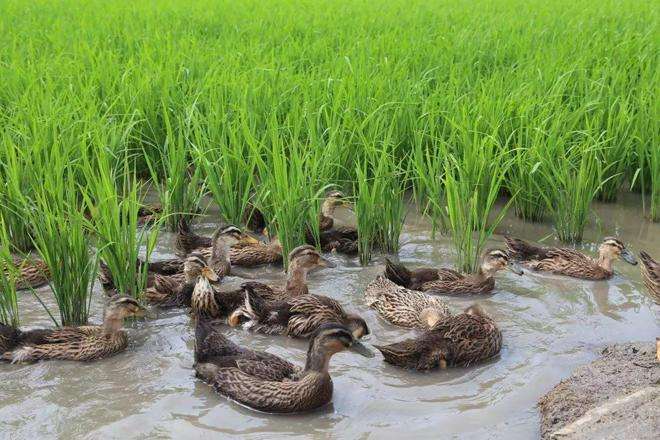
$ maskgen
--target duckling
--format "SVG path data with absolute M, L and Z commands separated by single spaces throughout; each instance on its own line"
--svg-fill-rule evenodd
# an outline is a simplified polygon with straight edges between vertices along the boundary
M 49 329 L 32 330 L 18 333 L 14 338 L 11 346 L 5 347 L 0 359 L 14 363 L 30 362 L 55 359 L 63 360 L 90 361 L 106 358 L 124 350 L 128 343 L 127 333 L 122 329 L 124 318 L 132 316 L 143 317 L 146 309 L 134 299 L 126 296 L 118 296 L 112 299 L 106 310 L 103 324 Z
M 381 317 L 393 324 L 410 328 L 414 327 L 429 329 L 450 315 L 448 306 L 438 298 L 422 292 L 410 290 L 396 284 L 383 276 L 379 276 L 367 286 L 365 292 L 365 300 L 367 305 L 377 311 Z
M 333 323 L 320 326 L 311 337 L 305 367 L 301 368 L 286 360 L 265 352 L 255 351 L 238 346 L 202 321 L 198 321 L 196 332 L 195 362 L 194 367 L 198 378 L 213 386 L 218 393 L 232 400 L 256 410 L 271 413 L 293 413 L 313 410 L 331 402 L 333 391 L 333 382 L 328 372 L 329 360 L 335 354 L 344 350 L 350 350 L 366 357 L 373 357 L 372 353 L 354 337 L 346 327 Z
M 12 263 L 18 270 L 18 275 L 15 281 L 17 290 L 22 290 L 32 288 L 37 288 L 46 284 L 50 281 L 50 270 L 44 261 L 38 258 L 30 257 L 24 259 L 14 256 L 12 258 L 13 262 Z M 2 269 L 6 271 L 6 267 Z
M 660 304 L 660 264 L 656 261 L 645 251 L 640 252 L 642 278 L 648 291 L 656 302 Z
M 210 254 L 215 238 L 198 235 L 193 232 L 185 219 L 181 218 L 178 223 L 177 228 L 177 234 L 175 243 L 175 247 L 178 255 L 184 257 L 194 251 L 202 251 Z M 241 232 L 239 243 L 244 244 L 256 244 L 260 242 L 250 235 Z
M 401 367 L 420 370 L 430 370 L 438 367 L 442 369 L 455 366 L 468 366 L 486 360 L 495 356 L 500 352 L 502 344 L 502 334 L 492 319 L 482 311 L 479 306 L 473 305 L 460 314 L 439 321 L 435 326 L 418 337 L 383 346 L 373 345 L 383 354 L 385 362 Z
M 346 326 L 357 340 L 369 334 L 369 329 L 364 319 L 357 315 L 346 313 L 341 305 L 335 300 L 325 296 L 308 294 L 294 297 L 279 301 L 268 301 L 264 299 L 249 285 L 244 285 L 245 297 L 244 306 L 237 308 L 229 317 L 228 322 L 231 327 L 238 326 L 244 318 L 248 318 L 243 327 L 249 330 L 267 334 L 278 334 L 301 338 L 307 338 L 324 323 L 333 322 Z
M 618 256 L 631 265 L 637 265 L 635 257 L 630 253 L 619 239 L 612 237 L 605 237 L 599 248 L 599 256 L 597 260 L 573 249 L 536 246 L 519 239 L 505 236 L 506 244 L 511 257 L 521 262 L 523 266 L 535 271 L 542 271 L 577 278 L 591 280 L 603 280 L 611 278 L 613 274 L 612 263 Z
M 507 254 L 499 249 L 490 249 L 485 252 L 481 266 L 476 274 L 463 274 L 448 268 L 433 269 L 429 268 L 423 268 L 411 270 L 400 264 L 395 264 L 386 258 L 385 276 L 395 283 L 412 290 L 429 291 L 448 294 L 481 294 L 491 292 L 495 286 L 494 273 L 506 268 L 519 275 L 523 274 L 522 270 L 510 262 Z

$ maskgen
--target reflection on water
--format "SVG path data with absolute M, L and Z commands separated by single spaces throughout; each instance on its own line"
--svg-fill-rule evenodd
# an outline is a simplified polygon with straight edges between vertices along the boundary
M 126 353 L 95 363 L 52 362 L 21 366 L 0 364 L 0 436 L 15 439 L 40 438 L 208 438 L 212 436 L 267 438 L 290 436 L 298 437 L 387 438 L 412 434 L 424 438 L 470 433 L 470 438 L 532 438 L 538 435 L 537 399 L 576 366 L 594 358 L 600 345 L 613 342 L 654 339 L 659 329 L 658 310 L 643 290 L 638 268 L 618 262 L 614 279 L 606 282 L 579 281 L 551 275 L 527 274 L 521 278 L 509 272 L 499 273 L 495 294 L 472 298 L 446 298 L 455 313 L 477 300 L 498 321 L 504 334 L 504 345 L 499 358 L 471 368 L 423 373 L 402 370 L 383 363 L 379 355 L 371 360 L 344 352 L 332 358 L 331 369 L 336 390 L 332 405 L 310 414 L 278 416 L 257 413 L 221 398 L 192 375 L 193 330 L 188 314 L 179 310 L 155 311 L 152 319 L 130 323 L 130 345 Z M 397 328 L 383 321 L 363 304 L 364 286 L 383 270 L 380 257 L 363 269 L 352 258 L 330 256 L 339 266 L 310 275 L 310 291 L 331 296 L 366 318 L 372 331 L 367 342 L 386 344 L 413 335 L 414 331 Z M 602 236 L 617 234 L 635 251 L 644 249 L 660 257 L 660 226 L 640 220 L 639 200 L 629 195 L 617 205 L 597 205 L 598 226 L 587 231 L 582 249 L 594 253 Z M 430 238 L 429 224 L 410 213 L 402 240 L 400 259 L 412 265 L 451 265 L 452 251 L 447 237 Z M 284 338 L 247 334 L 238 329 L 226 329 L 231 340 L 304 363 L 307 342 Z M 509 216 L 496 231 L 535 240 L 551 235 L 548 224 L 527 224 Z M 25 326 L 49 326 L 48 318 L 32 295 L 23 293 L 20 303 Z M 276 281 L 284 279 L 277 267 L 243 271 L 252 278 Z M 164 233 L 157 250 L 157 259 L 170 256 L 172 236 Z M 93 320 L 100 321 L 103 298 L 98 291 L 93 306 Z M 48 304 L 54 304 L 46 287 L 40 295 Z M 501 235 L 495 235 L 489 245 L 502 246 Z M 226 284 L 236 286 L 242 279 L 231 277 Z M 202 228 L 210 233 L 214 224 L 206 223 Z

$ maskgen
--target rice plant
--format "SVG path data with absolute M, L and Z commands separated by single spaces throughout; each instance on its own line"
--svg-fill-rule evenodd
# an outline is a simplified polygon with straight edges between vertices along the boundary
M 488 239 L 501 221 L 513 199 L 510 199 L 493 219 L 490 214 L 493 209 L 507 172 L 508 164 L 501 156 L 491 156 L 482 153 L 487 149 L 473 149 L 471 156 L 456 157 L 453 153 L 447 157 L 443 178 L 445 190 L 448 223 L 452 236 L 452 241 L 455 251 L 457 268 L 463 272 L 472 273 L 478 269 L 481 254 Z M 485 147 L 493 140 L 486 138 L 480 144 Z
M 355 172 L 356 178 L 355 188 L 356 196 L 355 208 L 357 221 L 358 239 L 358 251 L 361 264 L 366 265 L 371 259 L 373 250 L 377 249 L 390 253 L 396 253 L 399 249 L 399 240 L 406 214 L 405 193 L 408 181 L 407 174 L 396 157 L 393 147 L 393 133 L 394 123 L 388 118 L 377 118 L 373 129 L 384 133 L 384 139 L 381 145 L 368 141 L 368 131 L 361 134 L 365 147 L 365 155 L 361 162 L 357 164 Z
M 569 243 L 580 242 L 589 217 L 591 205 L 603 183 L 603 176 L 606 168 L 600 159 L 599 150 L 601 143 L 596 139 L 586 138 L 567 145 L 568 139 L 560 139 L 553 149 L 549 149 L 542 159 L 542 163 L 539 169 L 539 174 L 542 178 L 534 181 L 539 192 L 543 195 L 547 209 L 553 220 L 553 224 L 558 237 L 561 241 Z
M 139 210 L 141 206 L 140 188 L 126 156 L 123 161 L 123 168 L 112 170 L 107 152 L 101 149 L 96 152 L 95 161 L 86 163 L 85 170 L 89 191 L 85 195 L 85 202 L 91 218 L 91 229 L 96 239 L 96 246 L 100 257 L 109 270 L 118 293 L 137 297 L 143 292 L 147 277 L 147 264 L 139 264 L 141 247 L 145 248 L 144 262 L 148 262 L 157 240 L 159 229 L 159 221 L 152 228 L 140 228 L 138 224 Z
M 168 109 L 164 109 L 162 113 L 165 127 L 165 138 L 162 146 L 157 149 L 159 153 L 158 163 L 144 150 L 144 156 L 152 181 L 156 183 L 156 188 L 159 195 L 164 217 L 170 230 L 175 231 L 180 219 L 190 220 L 200 212 L 202 198 L 206 190 L 206 184 L 203 178 L 201 167 L 196 166 L 191 157 L 192 150 L 191 139 L 192 131 L 191 108 L 186 115 L 176 117 L 176 126 Z
M 7 243 L 14 252 L 25 252 L 33 246 L 30 234 L 30 206 L 28 197 L 29 191 L 29 182 L 27 174 L 28 163 L 22 151 L 12 141 L 9 135 L 3 137 L 3 147 L 0 153 L 0 187 L 0 215 L 2 215 L 9 239 Z
M 4 218 L 0 214 L 0 323 L 11 327 L 18 328 L 20 321 L 17 297 L 16 282 L 18 275 L 18 270 L 14 265 L 13 257 L 10 251 L 10 238 Z
M 239 134 L 241 127 L 221 115 L 219 111 L 205 116 L 208 120 L 194 119 L 194 133 L 193 137 L 195 148 L 196 162 L 203 171 L 208 189 L 225 220 L 236 225 L 246 223 L 246 212 L 254 192 L 256 181 L 256 161 L 252 155 L 249 146 L 240 138 Z

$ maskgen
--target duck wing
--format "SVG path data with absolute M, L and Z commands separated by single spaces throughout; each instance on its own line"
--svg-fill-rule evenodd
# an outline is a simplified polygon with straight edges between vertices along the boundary
M 287 327 L 288 333 L 292 336 L 303 337 L 307 337 L 321 325 L 328 322 L 341 322 L 346 318 L 346 314 L 341 305 L 336 301 L 328 297 L 309 294 L 291 298 L 285 302 L 289 305 L 289 317 Z
M 646 286 L 649 291 L 656 298 L 656 302 L 660 300 L 660 264 L 656 261 L 645 251 L 640 251 L 641 269 L 642 275 Z
M 368 306 L 374 309 L 379 313 L 381 317 L 393 324 L 405 327 L 413 327 L 426 328 L 425 324 L 420 321 L 420 315 L 423 310 L 431 308 L 436 310 L 441 314 L 448 315 L 449 311 L 447 305 L 440 299 L 418 291 L 410 290 L 396 284 L 387 278 L 379 276 L 366 287 L 365 294 L 365 299 Z
M 384 360 L 388 363 L 405 368 L 421 370 L 427 370 L 436 368 L 441 365 L 441 361 L 445 358 L 447 349 L 442 337 L 432 334 L 426 334 L 416 338 L 407 339 L 396 343 L 383 346 L 373 345 L 383 354 Z
M 461 365 L 465 366 L 494 356 L 500 351 L 502 343 L 502 337 L 501 333 L 492 320 L 480 316 L 463 313 L 441 322 L 434 327 L 431 332 L 436 333 L 446 341 L 447 346 L 446 359 L 450 365 Z
M 246 373 L 237 368 L 219 368 L 213 378 L 213 386 L 220 393 L 238 402 L 260 411 L 275 413 L 289 413 L 305 411 L 317 408 L 330 401 L 332 394 L 332 382 L 327 374 L 309 374 L 296 381 L 282 381 L 264 380 Z

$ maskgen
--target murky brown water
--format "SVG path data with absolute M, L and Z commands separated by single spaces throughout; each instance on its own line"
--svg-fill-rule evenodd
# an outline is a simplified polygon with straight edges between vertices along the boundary
M 193 329 L 185 311 L 155 312 L 157 317 L 132 324 L 129 350 L 115 357 L 94 363 L 50 362 L 21 366 L 0 364 L 0 437 L 13 439 L 56 438 L 185 438 L 246 437 L 267 439 L 288 436 L 329 438 L 389 438 L 414 435 L 418 438 L 453 437 L 525 439 L 538 437 L 537 399 L 576 366 L 592 360 L 602 344 L 633 340 L 651 340 L 660 333 L 658 309 L 644 292 L 638 269 L 619 261 L 615 277 L 607 282 L 580 281 L 553 276 L 500 274 L 495 294 L 467 299 L 447 298 L 455 312 L 478 300 L 503 329 L 504 346 L 498 359 L 472 368 L 420 373 L 403 370 L 384 364 L 379 354 L 373 360 L 343 352 L 330 361 L 335 391 L 332 405 L 307 415 L 279 416 L 256 413 L 228 401 L 194 378 L 192 371 Z M 331 296 L 364 316 L 372 329 L 371 342 L 388 343 L 414 334 L 381 321 L 375 313 L 363 305 L 363 288 L 383 269 L 380 258 L 364 269 L 353 260 L 337 256 L 338 267 L 311 274 L 311 291 Z M 597 219 L 586 235 L 584 249 L 594 252 L 602 235 L 619 235 L 634 251 L 645 249 L 660 258 L 660 226 L 640 219 L 639 200 L 630 194 L 618 205 L 596 205 Z M 448 238 L 430 239 L 428 224 L 410 213 L 402 239 L 400 259 L 412 265 L 451 265 L 452 252 Z M 304 363 L 307 342 L 278 337 L 268 337 L 227 329 L 232 340 Z M 552 233 L 548 224 L 527 224 L 509 216 L 497 231 L 535 240 Z M 51 325 L 35 298 L 25 293 L 20 300 L 23 323 L 27 326 Z M 244 271 L 254 278 L 281 279 L 283 275 L 275 267 Z M 157 257 L 167 257 L 172 237 L 164 233 Z M 102 311 L 102 294 L 96 292 L 93 321 L 99 321 Z M 491 245 L 501 244 L 501 235 L 494 236 Z M 42 289 L 44 299 L 49 299 L 48 289 Z M 213 226 L 210 222 L 203 229 L 210 232 Z M 235 278 L 229 281 L 236 285 L 242 280 Z

